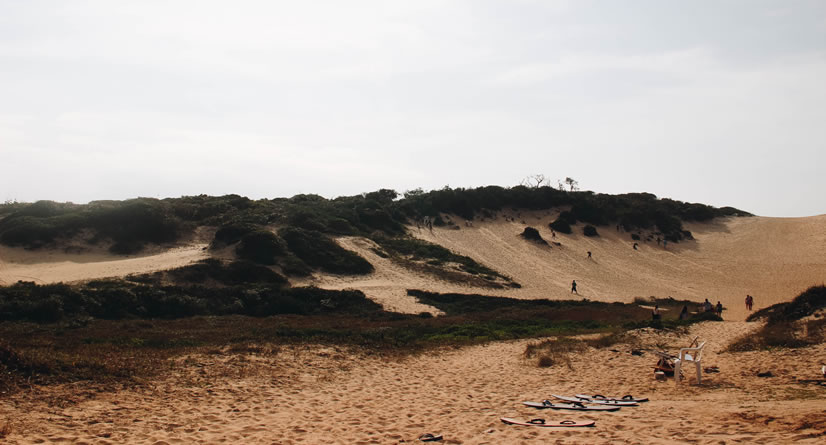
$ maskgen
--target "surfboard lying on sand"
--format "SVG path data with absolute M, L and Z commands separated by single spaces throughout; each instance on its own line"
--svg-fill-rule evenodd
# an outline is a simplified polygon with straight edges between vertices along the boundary
M 637 403 L 646 402 L 650 400 L 647 398 L 636 398 L 630 395 L 627 395 L 620 398 L 608 397 L 598 394 L 593 395 L 591 396 L 583 394 L 576 394 L 575 397 L 583 399 L 589 399 L 593 401 L 604 400 L 610 401 L 627 402 L 633 402 Z
M 632 401 L 601 400 L 596 400 L 588 398 L 574 397 L 563 396 L 552 394 L 553 397 L 564 401 L 575 403 L 586 403 L 602 405 L 621 406 L 637 406 L 638 404 Z
M 575 421 L 571 420 L 559 421 L 547 421 L 544 419 L 534 419 L 527 421 L 521 421 L 510 418 L 503 417 L 499 419 L 504 423 L 516 425 L 527 426 L 552 427 L 587 427 L 596 425 L 594 421 Z
M 563 409 L 585 411 L 616 411 L 620 409 L 620 406 L 596 405 L 586 405 L 580 402 L 568 403 L 554 403 L 548 400 L 545 400 L 541 402 L 532 402 L 528 401 L 522 403 L 526 406 L 541 409 Z

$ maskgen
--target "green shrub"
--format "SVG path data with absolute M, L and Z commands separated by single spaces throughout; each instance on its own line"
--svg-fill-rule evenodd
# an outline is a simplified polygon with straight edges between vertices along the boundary
M 537 229 L 530 227 L 526 227 L 523 232 L 520 236 L 528 240 L 541 244 L 547 245 L 548 243 L 541 236 Z
M 290 250 L 305 263 L 311 267 L 316 267 L 330 273 L 359 275 L 371 273 L 374 269 L 368 261 L 356 254 L 343 248 L 330 238 L 322 233 L 291 227 L 280 229 L 279 234 L 286 242 Z
M 599 236 L 597 230 L 594 226 L 590 225 L 585 225 L 583 229 L 583 234 L 586 236 L 590 237 L 594 237 Z
M 272 265 L 276 264 L 276 258 L 286 255 L 286 249 L 281 240 L 274 233 L 264 230 L 259 230 L 242 235 L 239 243 L 236 248 L 236 253 L 239 258 L 256 263 L 268 265 Z
M 244 235 L 257 231 L 258 229 L 255 225 L 247 223 L 232 223 L 223 226 L 218 229 L 215 234 L 211 246 L 213 248 L 217 248 L 233 244 L 240 242 Z
M 569 222 L 561 218 L 559 218 L 553 222 L 548 225 L 553 230 L 557 232 L 567 234 L 571 234 L 572 232 L 571 226 Z

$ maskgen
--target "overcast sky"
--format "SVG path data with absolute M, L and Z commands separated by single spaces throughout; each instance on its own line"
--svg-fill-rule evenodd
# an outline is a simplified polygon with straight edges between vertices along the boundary
M 822 1 L 458 1 L 240 1 L 76 1 L 0 0 L 0 200 L 87 202 L 91 200 L 235 193 L 255 198 L 286 197 L 305 192 L 332 197 L 389 188 L 397 190 L 516 185 L 529 174 L 543 174 L 554 180 L 574 177 L 584 189 L 605 193 L 650 192 L 659 196 L 720 206 L 729 205 L 766 216 L 804 216 L 826 213 L 826 2 Z

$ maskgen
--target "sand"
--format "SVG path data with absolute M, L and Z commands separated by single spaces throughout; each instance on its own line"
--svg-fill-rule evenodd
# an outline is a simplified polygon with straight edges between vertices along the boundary
M 146 273 L 180 267 L 209 257 L 205 243 L 198 243 L 174 248 L 156 253 L 131 256 L 115 255 L 103 252 L 75 254 L 52 251 L 30 251 L 20 248 L 11 248 L 0 245 L 0 285 L 11 285 L 19 280 L 31 281 L 41 284 L 64 282 L 71 282 Z
M 407 289 L 506 296 L 516 298 L 586 298 L 599 301 L 632 301 L 636 297 L 673 297 L 679 299 L 721 301 L 725 308 L 724 319 L 743 321 L 748 314 L 743 301 L 748 293 L 755 298 L 754 310 L 793 298 L 810 286 L 826 283 L 826 215 L 802 218 L 735 217 L 686 225 L 696 239 L 662 247 L 655 242 L 639 242 L 638 250 L 633 249 L 629 233 L 619 232 L 613 227 L 600 227 L 600 237 L 590 238 L 581 235 L 581 227 L 574 226 L 575 234 L 552 237 L 548 224 L 556 218 L 557 212 L 500 213 L 495 220 L 476 220 L 471 227 L 460 224 L 460 230 L 436 227 L 431 231 L 409 227 L 410 234 L 441 245 L 512 277 L 523 288 L 501 290 L 471 287 L 444 281 L 403 268 L 371 250 L 372 241 L 356 237 L 342 237 L 337 240 L 342 246 L 359 254 L 375 266 L 376 272 L 366 276 L 315 275 L 308 279 L 293 280 L 293 285 L 314 285 L 329 289 L 357 288 L 388 310 L 405 313 L 440 313 L 437 309 L 420 303 L 406 294 Z M 182 266 L 207 257 L 206 244 L 200 237 L 198 242 L 140 256 L 125 257 L 102 253 L 71 254 L 0 247 L 0 284 L 9 284 L 22 280 L 44 283 L 67 282 L 148 272 Z M 540 246 L 518 236 L 526 226 L 536 227 L 545 239 L 562 245 Z M 578 282 L 578 295 L 569 292 L 572 279 Z
M 744 217 L 719 219 L 712 223 L 687 224 L 696 240 L 662 246 L 653 241 L 640 241 L 636 251 L 629 233 L 619 232 L 613 227 L 599 227 L 599 237 L 589 238 L 581 234 L 581 224 L 574 227 L 574 235 L 557 234 L 554 239 L 547 225 L 556 218 L 556 212 L 523 212 L 500 215 L 496 220 L 474 221 L 472 228 L 459 223 L 460 230 L 434 227 L 433 231 L 409 227 L 410 233 L 417 237 L 444 246 L 514 278 L 523 288 L 501 290 L 468 287 L 404 271 L 388 259 L 381 258 L 368 248 L 369 241 L 350 238 L 339 239 L 342 246 L 358 253 L 376 266 L 376 273 L 363 277 L 317 276 L 306 283 L 330 289 L 354 288 L 363 290 L 366 294 L 389 309 L 404 312 L 420 312 L 415 299 L 406 296 L 406 289 L 419 289 L 437 292 L 473 293 L 521 298 L 579 299 L 632 302 L 636 297 L 670 297 L 702 302 L 706 297 L 715 305 L 719 300 L 726 308 L 723 315 L 726 320 L 744 320 L 748 315 L 744 302 L 747 293 L 754 297 L 754 310 L 792 299 L 811 286 L 826 283 L 826 215 L 803 218 Z M 557 242 L 562 246 L 541 246 L 518 236 L 526 226 L 535 227 L 548 243 Z M 578 294 L 571 294 L 571 280 L 577 280 Z M 592 251 L 592 259 L 587 258 L 587 251 Z
M 798 381 L 818 378 L 821 363 L 826 361 L 826 345 L 793 350 L 728 353 L 722 351 L 730 341 L 759 327 L 758 323 L 746 323 L 743 299 L 747 292 L 755 296 L 755 309 L 790 299 L 809 286 L 826 282 L 826 216 L 806 218 L 736 218 L 689 226 L 697 240 L 664 247 L 644 242 L 634 251 L 628 234 L 601 227 L 599 239 L 557 234 L 561 247 L 540 247 L 516 236 L 528 225 L 538 228 L 545 239 L 552 240 L 547 224 L 556 215 L 545 213 L 512 214 L 515 220 L 474 221 L 473 227 L 412 231 L 416 236 L 441 244 L 515 278 L 524 288 L 502 291 L 466 287 L 412 273 L 373 253 L 367 240 L 351 237 L 339 238 L 340 245 L 364 255 L 377 269 L 367 277 L 317 276 L 295 284 L 315 284 L 330 288 L 358 288 L 390 310 L 412 313 L 435 310 L 406 295 L 408 287 L 443 292 L 469 292 L 525 298 L 570 298 L 570 280 L 579 282 L 580 298 L 629 301 L 638 296 L 721 300 L 728 308 L 725 322 L 706 322 L 681 333 L 637 332 L 632 342 L 605 349 L 592 349 L 570 356 L 570 364 L 543 368 L 522 356 L 528 340 L 455 348 L 405 358 L 372 356 L 368 351 L 317 346 L 269 348 L 266 344 L 249 352 L 215 351 L 177 359 L 167 376 L 134 388 L 100 391 L 88 383 L 39 387 L 0 399 L 0 431 L 11 429 L 5 443 L 244 443 L 319 444 L 418 443 L 416 438 L 426 432 L 444 434 L 446 443 L 483 444 L 528 443 L 791 443 L 821 443 L 826 435 L 826 388 Z M 204 257 L 203 245 L 197 244 L 136 258 L 34 253 L 5 248 L 0 251 L 0 278 L 8 283 L 23 279 L 41 282 L 71 281 L 163 269 L 189 263 Z M 674 352 L 697 335 L 708 341 L 703 366 L 717 366 L 721 372 L 705 375 L 701 386 L 696 384 L 692 370 L 687 370 L 688 381 L 679 386 L 653 379 L 654 354 L 631 355 L 632 348 L 665 348 Z M 539 412 L 519 404 L 527 400 L 540 401 L 551 394 L 598 393 L 620 396 L 627 394 L 651 397 L 651 402 L 614 413 Z M 596 420 L 596 427 L 576 430 L 545 429 L 504 425 L 497 419 L 501 417 Z M 757 377 L 760 371 L 772 371 L 772 378 Z
M 729 354 L 720 350 L 728 341 L 757 327 L 753 322 L 706 322 L 684 333 L 638 332 L 634 344 L 620 344 L 608 349 L 591 349 L 571 356 L 571 365 L 542 368 L 522 356 L 528 341 L 514 341 L 440 351 L 406 358 L 374 357 L 361 351 L 318 346 L 292 347 L 248 353 L 204 354 L 178 359 L 171 376 L 142 388 L 95 394 L 73 385 L 33 389 L 0 402 L 0 423 L 9 418 L 13 432 L 6 443 L 186 443 L 379 444 L 418 443 L 416 438 L 425 432 L 444 434 L 446 444 L 568 443 L 791 443 L 821 443 L 826 433 L 824 410 L 825 387 L 796 382 L 800 379 L 815 379 L 820 368 L 814 363 L 826 357 L 826 345 L 797 350 Z M 630 349 L 665 344 L 670 351 L 688 343 L 695 334 L 708 341 L 703 366 L 718 366 L 721 372 L 704 375 L 702 385 L 697 387 L 693 370 L 685 372 L 688 380 L 676 387 L 672 378 L 662 383 L 653 379 L 654 354 L 632 355 Z M 572 394 L 585 392 L 619 396 L 630 394 L 649 397 L 652 401 L 611 413 L 539 411 L 521 405 L 521 401 L 539 401 L 553 393 Z M 596 427 L 573 430 L 547 429 L 506 425 L 498 420 L 503 416 L 527 420 L 532 418 L 594 420 Z M 775 378 L 759 378 L 757 372 L 771 370 Z

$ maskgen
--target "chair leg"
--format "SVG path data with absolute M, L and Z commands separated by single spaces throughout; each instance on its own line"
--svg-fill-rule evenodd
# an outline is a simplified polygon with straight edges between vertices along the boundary
M 675 360 L 674 372 L 675 384 L 678 385 L 680 384 L 681 361 L 679 360 Z
M 697 382 L 699 386 L 701 383 L 701 378 L 702 372 L 701 363 L 699 362 L 695 362 L 697 374 Z

